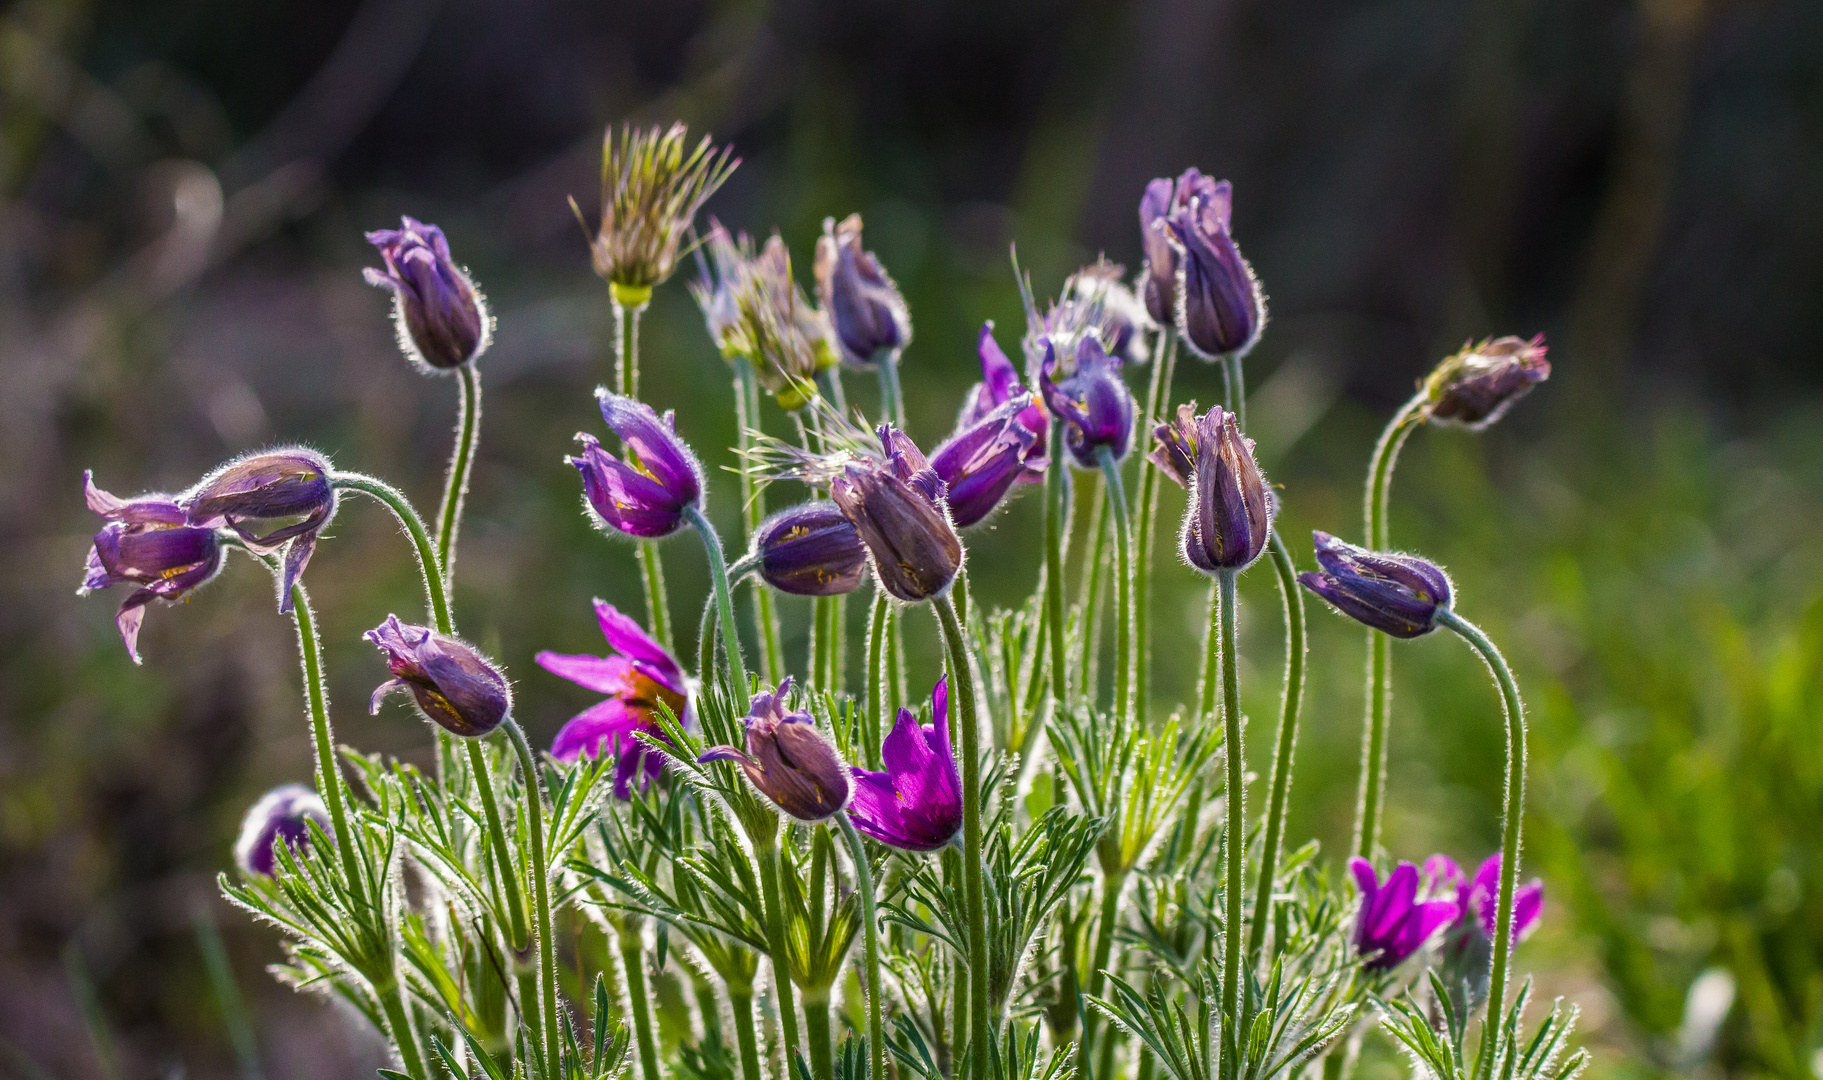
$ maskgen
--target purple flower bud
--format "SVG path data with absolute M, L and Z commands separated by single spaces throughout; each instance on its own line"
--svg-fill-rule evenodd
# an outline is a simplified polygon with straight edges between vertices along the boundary
M 918 603 L 947 590 L 963 562 L 963 549 L 944 506 L 944 484 L 908 437 L 886 424 L 878 429 L 886 460 L 852 459 L 831 482 L 830 494 L 837 507 L 856 528 L 869 551 L 878 581 L 888 593 L 907 603 Z
M 643 788 L 660 774 L 664 756 L 636 737 L 640 732 L 662 737 L 660 707 L 668 709 L 681 725 L 689 726 L 687 682 L 677 661 L 632 619 L 598 598 L 594 604 L 600 627 L 610 649 L 606 657 L 539 652 L 535 659 L 546 670 L 608 697 L 574 717 L 560 730 L 551 747 L 552 756 L 564 761 L 607 753 L 616 756 L 615 795 L 623 800 L 629 798 L 635 777 Z
M 117 609 L 117 625 L 132 661 L 141 663 L 136 641 L 147 605 L 156 598 L 173 603 L 213 578 L 224 564 L 224 551 L 215 529 L 188 525 L 186 512 L 174 497 L 155 493 L 125 501 L 95 487 L 91 473 L 84 472 L 85 498 L 88 508 L 110 520 L 94 538 L 86 560 L 84 577 L 78 596 L 116 585 L 138 586 Z
M 1497 421 L 1511 405 L 1548 377 L 1551 371 L 1542 334 L 1528 340 L 1512 336 L 1465 345 L 1461 351 L 1443 360 L 1423 384 L 1428 401 L 1424 416 L 1431 422 L 1480 431 Z
M 466 273 L 453 262 L 447 241 L 441 229 L 403 216 L 401 229 L 369 231 L 365 238 L 379 250 L 386 268 L 382 271 L 369 268 L 363 272 L 367 282 L 393 291 L 395 321 L 401 350 L 428 371 L 454 369 L 482 354 L 491 338 L 491 320 L 481 296 Z
M 272 876 L 278 863 L 275 847 L 281 842 L 295 850 L 303 849 L 309 842 L 308 821 L 314 820 L 326 835 L 331 827 L 331 819 L 321 799 L 310 787 L 300 784 L 289 784 L 274 789 L 263 796 L 250 808 L 244 819 L 234 847 L 235 862 L 247 875 Z
M 1320 571 L 1300 574 L 1299 582 L 1349 617 L 1398 638 L 1415 638 L 1434 630 L 1437 611 L 1450 607 L 1452 596 L 1450 579 L 1439 566 L 1414 556 L 1375 552 L 1347 543 L 1319 530 L 1313 533 Z
M 901 349 L 911 340 L 909 311 L 899 290 L 873 254 L 862 247 L 862 218 L 854 213 L 839 224 L 828 217 L 816 248 L 814 270 L 822 309 L 827 316 L 845 362 L 855 366 L 872 367 L 881 354 Z
M 825 596 L 849 593 L 859 587 L 866 573 L 867 551 L 855 526 L 832 502 L 815 501 L 788 508 L 771 516 L 756 529 L 751 547 L 761 578 L 775 589 L 796 595 Z
M 1389 972 L 1425 945 L 1435 934 L 1458 915 L 1458 905 L 1453 900 L 1420 899 L 1420 876 L 1418 868 L 1410 862 L 1400 862 L 1382 885 L 1371 863 L 1357 856 L 1348 862 L 1362 898 L 1354 936 L 1355 948 L 1367 971 Z
M 1039 385 L 1052 415 L 1064 424 L 1065 443 L 1081 469 L 1100 469 L 1097 451 L 1106 446 L 1117 461 L 1124 457 L 1129 447 L 1135 412 L 1135 401 L 1119 374 L 1118 366 L 1107 354 L 1099 340 L 1092 335 L 1081 338 L 1077 345 L 1074 373 L 1054 384 L 1050 376 L 1057 362 L 1053 346 L 1047 341 L 1039 375 Z
M 851 820 L 859 831 L 887 845 L 912 851 L 935 851 L 954 839 L 962 827 L 962 787 L 949 736 L 947 722 L 947 675 L 934 686 L 932 697 L 932 725 L 920 726 L 911 710 L 900 708 L 894 727 L 881 745 L 886 772 L 874 772 L 851 766 L 856 791 L 848 808 Z
M 603 389 L 597 391 L 603 418 L 621 439 L 630 461 L 623 461 L 607 453 L 596 438 L 583 433 L 577 436 L 584 448 L 582 455 L 565 459 L 582 474 L 587 504 L 600 525 L 640 538 L 661 538 L 675 532 L 684 525 L 684 509 L 700 505 L 704 481 L 701 467 L 692 451 L 676 436 L 674 414 L 668 411 L 661 420 L 648 405 Z
M 395 691 L 409 690 L 424 715 L 459 737 L 482 737 L 492 732 L 511 712 L 511 687 L 496 666 L 472 646 L 426 627 L 403 624 L 391 614 L 386 622 L 363 636 L 381 650 L 394 677 L 375 689 L 369 707 L 376 715 L 384 697 Z
M 1246 568 L 1261 554 L 1270 531 L 1275 505 L 1255 459 L 1253 441 L 1242 436 L 1235 416 L 1216 406 L 1196 421 L 1189 449 L 1193 454 L 1192 486 L 1180 537 L 1186 560 L 1205 573 Z
M 1190 487 L 1195 467 L 1198 422 L 1195 401 L 1179 404 L 1172 419 L 1158 423 L 1153 430 L 1155 445 L 1147 457 L 1168 479 L 1187 491 Z
M 1153 218 L 1148 230 L 1163 229 L 1175 256 L 1174 313 L 1179 333 L 1197 353 L 1209 359 L 1249 349 L 1257 339 L 1266 321 L 1264 298 L 1249 264 L 1241 255 L 1230 234 L 1232 187 L 1227 181 L 1215 183 L 1191 169 L 1181 177 L 1166 216 Z M 1142 200 L 1142 223 L 1157 204 L 1156 191 L 1149 186 L 1147 199 Z M 1148 305 L 1159 286 L 1157 265 L 1148 272 Z
M 279 612 L 288 613 L 292 608 L 292 590 L 312 555 L 318 538 L 336 510 L 336 494 L 331 479 L 332 464 L 321 454 L 299 446 L 246 456 L 217 469 L 182 498 L 189 525 L 211 528 L 229 527 L 253 550 L 267 554 L 288 543 L 279 598 Z M 255 526 L 268 528 L 263 536 Z
M 1023 414 L 1035 404 L 1035 397 L 1028 394 L 1024 400 L 1009 400 L 968 427 L 960 429 L 931 455 L 931 467 L 945 484 L 952 523 L 958 528 L 968 528 L 993 513 L 1016 482 L 1042 479 L 1048 459 L 1034 456 L 1038 436 L 1024 423 Z
M 827 737 L 817 729 L 808 711 L 787 712 L 784 704 L 792 682 L 787 677 L 773 693 L 757 693 L 752 699 L 749 714 L 745 720 L 746 752 L 731 746 L 712 746 L 699 756 L 699 761 L 731 760 L 739 764 L 753 786 L 783 813 L 801 822 L 812 823 L 832 817 L 848 804 L 853 788 L 849 769 Z

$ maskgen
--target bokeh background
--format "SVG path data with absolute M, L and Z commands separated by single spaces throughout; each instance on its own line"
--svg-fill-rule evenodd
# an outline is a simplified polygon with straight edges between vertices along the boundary
M 1394 538 L 1452 568 L 1464 610 L 1507 646 L 1534 712 L 1527 868 L 1548 882 L 1545 928 L 1519 952 L 1545 992 L 1575 999 L 1601 1076 L 1823 1076 L 1823 365 L 1823 6 L 1807 0 L 1303 0 L 721 2 L 17 0 L 0 12 L 0 903 L 0 1074 L 35 1077 L 235 1076 L 239 1009 L 269 1077 L 370 1076 L 380 1052 L 333 1009 L 272 984 L 275 938 L 215 898 L 240 811 L 265 789 L 310 771 L 293 644 L 265 579 L 243 561 L 186 606 L 151 613 L 135 669 L 112 627 L 116 596 L 72 597 L 94 520 L 79 498 L 84 467 L 116 493 L 179 489 L 236 452 L 299 440 L 436 502 L 456 387 L 417 376 L 397 355 L 362 233 L 407 213 L 442 225 L 499 313 L 483 438 L 456 575 L 464 628 L 517 674 L 522 718 L 543 739 L 590 697 L 531 664 L 536 649 L 598 650 L 591 595 L 643 610 L 632 551 L 588 530 L 563 455 L 575 430 L 601 429 L 588 391 L 607 375 L 608 307 L 566 197 L 593 213 L 604 125 L 682 119 L 735 145 L 745 163 L 709 209 L 737 229 L 783 231 L 804 276 L 822 218 L 857 211 L 915 313 L 904 378 L 914 434 L 928 445 L 944 433 L 974 372 L 974 333 L 993 318 L 1009 346 L 1022 321 L 1008 245 L 1044 295 L 1097 252 L 1138 269 L 1136 202 L 1144 181 L 1194 165 L 1236 182 L 1235 232 L 1269 290 L 1273 323 L 1249 363 L 1254 431 L 1296 537 L 1315 525 L 1355 535 L 1364 462 L 1379 427 L 1432 363 L 1471 336 L 1547 333 L 1556 374 L 1487 436 L 1419 432 L 1394 485 Z M 1501 741 L 1496 700 L 1471 653 L 1441 636 L 1397 649 L 1389 850 L 1473 860 L 1496 847 Z M 325 629 L 339 738 L 370 751 L 422 755 L 425 731 L 403 708 L 360 709 L 383 669 L 358 632 L 419 604 L 410 553 L 377 507 L 351 502 L 309 570 Z M 1357 629 L 1314 608 L 1313 677 L 1294 790 L 1293 832 L 1344 849 L 1354 793 L 1363 647 Z M 734 430 L 726 373 L 678 281 L 648 315 L 642 389 L 720 469 Z M 1039 504 L 1029 496 L 969 541 L 978 598 L 1012 604 L 1032 586 Z M 1202 582 L 1168 565 L 1158 573 L 1158 697 L 1188 695 L 1201 639 Z M 1252 714 L 1275 714 L 1280 641 L 1270 574 L 1242 583 Z M 699 555 L 681 545 L 667 561 L 678 622 L 691 627 L 706 584 Z M 1179 397 L 1218 395 L 1214 370 L 1184 362 Z M 737 536 L 732 482 L 720 473 L 713 512 Z M 917 672 L 932 678 L 936 656 L 922 627 Z

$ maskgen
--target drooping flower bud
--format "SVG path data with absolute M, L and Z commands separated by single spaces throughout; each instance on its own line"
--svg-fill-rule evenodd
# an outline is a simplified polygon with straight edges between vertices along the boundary
M 321 454 L 300 446 L 245 456 L 214 471 L 181 499 L 189 525 L 210 528 L 229 527 L 255 552 L 270 553 L 288 544 L 280 586 L 279 611 L 286 614 L 292 610 L 292 590 L 313 554 L 317 540 L 335 512 L 337 503 L 330 462 Z
M 642 787 L 659 776 L 664 756 L 637 736 L 642 733 L 662 737 L 660 707 L 667 708 L 686 729 L 691 724 L 686 678 L 677 661 L 634 620 L 598 598 L 594 603 L 599 625 L 609 647 L 608 656 L 568 655 L 542 650 L 534 660 L 551 673 L 608 696 L 565 723 L 551 745 L 552 757 L 571 762 L 583 756 L 615 755 L 616 761 L 614 791 L 617 798 L 629 799 L 636 778 Z
M 907 603 L 919 603 L 947 590 L 963 562 L 963 548 L 944 506 L 944 484 L 909 437 L 886 424 L 878 429 L 885 460 L 852 459 L 830 485 L 831 500 L 856 528 L 869 551 L 877 579 L 888 593 Z
M 854 791 L 849 769 L 827 737 L 817 729 L 808 711 L 786 711 L 785 701 L 792 685 L 788 677 L 772 693 L 762 692 L 753 696 L 749 713 L 745 719 L 746 751 L 730 746 L 712 746 L 699 755 L 699 761 L 729 760 L 738 763 L 755 789 L 788 816 L 808 824 L 824 820 L 844 809 Z
M 859 587 L 866 575 L 867 551 L 856 528 L 833 502 L 817 501 L 793 506 L 772 515 L 755 530 L 751 549 L 761 578 L 775 589 L 795 595 L 826 596 L 849 593 Z
M 1232 188 L 1227 181 L 1216 183 L 1190 169 L 1180 178 L 1168 212 L 1163 218 L 1154 218 L 1148 229 L 1163 229 L 1175 256 L 1174 312 L 1179 333 L 1195 352 L 1208 359 L 1247 351 L 1259 337 L 1266 320 L 1265 300 L 1252 270 L 1230 235 Z M 1156 287 L 1157 268 L 1149 272 L 1148 297 Z M 1149 204 L 1142 200 L 1142 222 Z M 1155 202 L 1153 188 L 1148 188 L 1148 198 Z
M 1551 371 L 1542 334 L 1528 340 L 1511 336 L 1469 345 L 1441 362 L 1423 384 L 1427 400 L 1424 410 L 1426 420 L 1479 432 L 1500 419 L 1511 406 L 1549 376 Z
M 1269 534 L 1274 508 L 1272 498 L 1254 456 L 1254 442 L 1241 434 L 1236 417 L 1217 406 L 1196 421 L 1194 432 L 1192 485 L 1180 540 L 1188 562 L 1205 573 L 1246 568 L 1262 553 Z
M 1376 552 L 1347 543 L 1325 532 L 1313 532 L 1320 571 L 1300 574 L 1299 582 L 1349 617 L 1398 638 L 1414 638 L 1435 630 L 1437 612 L 1450 606 L 1452 599 L 1451 581 L 1442 569 L 1434 564 L 1410 555 Z
M 875 255 L 863 248 L 861 215 L 852 214 L 838 225 L 833 217 L 825 219 L 823 235 L 817 243 L 814 268 L 820 302 L 845 362 L 855 366 L 872 367 L 882 355 L 902 349 L 911 341 L 911 326 L 908 308 L 900 292 Z
M 987 518 L 1003 501 L 1016 482 L 1042 479 L 1048 460 L 1044 456 L 1033 457 L 1038 437 L 1022 420 L 1024 412 L 1036 402 L 1029 394 L 1026 400 L 1010 400 L 971 425 L 956 432 L 932 454 L 929 464 L 946 486 L 948 505 L 953 525 L 965 529 Z
M 687 127 L 680 122 L 667 129 L 622 127 L 618 141 L 611 126 L 604 136 L 600 222 L 591 242 L 594 270 L 608 281 L 615 301 L 628 306 L 642 306 L 649 301 L 652 288 L 670 277 L 698 211 L 740 163 L 727 148 L 717 150 L 706 135 L 692 150 L 687 149 Z M 570 204 L 585 232 L 590 231 L 573 198 Z
M 886 770 L 880 773 L 851 766 L 856 791 L 848 808 L 851 821 L 860 832 L 890 846 L 913 851 L 935 851 L 955 839 L 963 824 L 962 787 L 949 736 L 947 720 L 947 675 L 934 686 L 932 697 L 932 724 L 920 726 L 911 710 L 900 708 L 894 727 L 880 746 Z
M 582 474 L 587 505 L 600 526 L 640 538 L 662 538 L 683 528 L 685 508 L 700 506 L 705 477 L 693 452 L 676 436 L 674 414 L 668 411 L 662 419 L 647 405 L 600 388 L 597 393 L 603 417 L 622 441 L 629 460 L 624 461 L 608 453 L 594 437 L 584 433 L 577 436 L 584 448 L 582 455 L 565 459 Z
M 1420 898 L 1420 872 L 1414 864 L 1401 861 L 1382 884 L 1372 864 L 1357 856 L 1348 862 L 1362 898 L 1354 935 L 1355 949 L 1368 971 L 1389 972 L 1421 948 L 1458 914 L 1458 905 L 1452 900 Z
M 280 842 L 296 851 L 306 847 L 310 837 L 307 822 L 314 820 L 325 835 L 331 829 L 331 820 L 323 802 L 314 790 L 302 784 L 286 784 L 265 794 L 247 811 L 234 847 L 235 862 L 247 875 L 272 876 L 279 862 L 276 847 Z
M 390 692 L 409 690 L 424 715 L 457 736 L 480 737 L 491 733 L 510 713 L 512 704 L 510 684 L 496 666 L 472 646 L 426 627 L 402 623 L 391 614 L 386 622 L 363 636 L 380 649 L 394 678 L 378 686 L 371 697 L 370 710 L 377 715 L 381 702 Z
M 374 230 L 365 236 L 380 252 L 385 270 L 365 269 L 364 278 L 371 284 L 390 289 L 394 296 L 394 313 L 400 349 L 427 372 L 457 368 L 479 356 L 490 343 L 492 323 L 483 298 L 465 272 L 453 262 L 446 237 L 440 229 L 403 216 L 401 230 Z
M 78 596 L 116 585 L 137 586 L 117 610 L 117 625 L 132 661 L 138 665 L 137 639 L 147 604 L 156 599 L 175 602 L 213 578 L 221 569 L 225 558 L 220 538 L 213 528 L 188 525 L 186 512 L 174 497 L 153 493 L 125 501 L 96 487 L 90 472 L 84 472 L 85 501 L 89 509 L 109 520 L 95 536 L 85 564 L 85 574 Z
M 1064 424 L 1065 443 L 1079 467 L 1089 470 L 1100 469 L 1099 451 L 1105 447 L 1118 462 L 1129 449 L 1136 405 L 1113 360 L 1107 355 L 1099 339 L 1090 334 L 1078 340 L 1073 374 L 1055 383 L 1050 376 L 1058 360 L 1048 341 L 1039 374 L 1039 385 L 1052 415 Z

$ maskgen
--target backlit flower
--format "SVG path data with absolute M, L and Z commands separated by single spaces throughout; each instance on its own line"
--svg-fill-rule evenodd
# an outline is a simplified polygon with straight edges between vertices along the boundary
M 856 790 L 848 808 L 851 821 L 860 832 L 890 846 L 915 851 L 936 851 L 956 837 L 962 825 L 962 788 L 949 737 L 947 714 L 947 675 L 934 686 L 932 697 L 932 724 L 920 726 L 911 710 L 900 708 L 894 727 L 880 746 L 885 772 L 875 772 L 851 766 Z
M 994 324 L 988 320 L 983 325 L 978 338 L 978 355 L 982 370 L 982 380 L 971 388 L 958 415 L 956 426 L 958 432 L 971 428 L 1001 406 L 1015 400 L 1025 403 L 1017 414 L 1019 423 L 1035 435 L 1024 459 L 1037 470 L 1021 477 L 1019 483 L 1039 482 L 1048 459 L 1049 412 L 1040 400 L 1021 384 L 1020 373 L 998 344 L 993 334 Z
M 536 655 L 536 662 L 548 671 L 608 697 L 567 721 L 551 745 L 552 756 L 565 761 L 607 753 L 616 756 L 615 795 L 621 799 L 629 798 L 635 779 L 642 787 L 660 774 L 663 756 L 636 737 L 641 732 L 660 737 L 660 706 L 668 709 L 680 724 L 688 724 L 688 688 L 683 672 L 674 658 L 632 619 L 598 598 L 594 603 L 599 625 L 610 650 L 607 656 L 571 655 L 545 651 Z
M 859 456 L 849 459 L 830 484 L 831 499 L 855 527 L 868 548 L 878 581 L 888 593 L 907 603 L 919 603 L 948 589 L 963 561 L 963 549 L 944 504 L 944 484 L 909 437 L 887 424 L 877 430 L 884 453 L 883 461 Z
M 816 501 L 793 506 L 772 515 L 755 530 L 751 548 L 761 578 L 775 589 L 796 595 L 823 596 L 843 594 L 858 588 L 866 575 L 867 551 L 856 528 L 833 502 Z
M 365 238 L 378 249 L 385 265 L 384 271 L 370 268 L 363 272 L 367 282 L 392 290 L 399 346 L 408 358 L 431 370 L 453 369 L 478 357 L 489 345 L 492 324 L 483 299 L 466 273 L 453 261 L 446 238 L 437 226 L 424 224 L 405 216 L 400 229 L 368 232 Z
M 819 299 L 844 360 L 851 365 L 872 367 L 882 355 L 903 349 L 910 342 L 911 326 L 908 308 L 897 287 L 874 254 L 862 247 L 862 217 L 853 213 L 837 225 L 834 218 L 825 219 L 823 236 L 817 242 L 814 267 Z
M 1244 569 L 1262 553 L 1271 528 L 1273 500 L 1254 456 L 1254 443 L 1241 434 L 1236 417 L 1217 406 L 1196 421 L 1191 449 L 1194 454 L 1190 494 L 1180 538 L 1185 557 L 1196 568 L 1206 573 Z
M 1424 946 L 1435 934 L 1458 915 L 1458 904 L 1452 900 L 1421 898 L 1419 869 L 1411 862 L 1400 862 L 1383 884 L 1370 862 L 1357 856 L 1348 863 L 1362 897 L 1354 934 L 1355 951 L 1369 971 L 1390 971 Z
M 1542 334 L 1528 340 L 1510 336 L 1468 345 L 1439 364 L 1423 385 L 1427 400 L 1423 413 L 1427 421 L 1479 431 L 1499 420 L 1511 405 L 1531 391 L 1536 384 L 1547 379 L 1551 371 Z
M 1064 424 L 1064 442 L 1079 467 L 1090 470 L 1100 469 L 1099 451 L 1106 448 L 1118 462 L 1129 449 L 1135 410 L 1134 398 L 1119 375 L 1118 365 L 1108 356 L 1099 339 L 1091 334 L 1078 341 L 1073 373 L 1054 383 L 1051 376 L 1058 359 L 1049 344 L 1037 379 L 1052 416 Z
M 140 664 L 137 639 L 147 604 L 156 599 L 174 603 L 214 577 L 223 566 L 224 554 L 220 538 L 213 528 L 188 525 L 186 512 L 172 495 L 150 494 L 125 501 L 96 487 L 89 471 L 83 474 L 86 506 L 109 520 L 95 536 L 86 560 L 84 577 L 78 596 L 116 585 L 137 586 L 117 610 L 117 625 L 132 660 Z
M 965 428 L 961 428 L 931 454 L 930 465 L 945 485 L 951 519 L 956 528 L 967 528 L 987 518 L 999 506 L 1015 483 L 1042 479 L 1048 460 L 1041 456 L 1034 458 L 1038 437 L 1023 421 L 1023 415 L 1036 399 L 1030 396 L 1023 400 L 1011 400 Z
M 698 757 L 702 761 L 729 760 L 739 765 L 753 786 L 784 814 L 810 824 L 833 816 L 847 805 L 854 787 L 847 767 L 828 738 L 818 730 L 811 715 L 803 710 L 787 711 L 785 703 L 792 684 L 788 677 L 772 692 L 761 692 L 752 698 L 749 715 L 744 719 L 746 751 L 727 746 L 711 746 Z
M 337 502 L 329 461 L 320 453 L 301 447 L 293 447 L 245 456 L 218 469 L 180 499 L 190 525 L 211 528 L 227 526 L 256 552 L 269 553 L 287 545 L 279 599 L 279 612 L 286 613 L 292 609 L 292 589 L 312 556 L 318 538 L 334 514 Z
M 604 419 L 621 439 L 628 459 L 624 461 L 608 453 L 595 438 L 585 433 L 576 437 L 584 446 L 582 455 L 565 459 L 582 474 L 586 502 L 600 526 L 641 538 L 661 538 L 683 527 L 685 509 L 700 506 L 704 482 L 701 467 L 693 452 L 676 436 L 674 414 L 668 411 L 661 420 L 648 405 L 603 389 L 596 391 Z
M 617 301 L 633 307 L 648 302 L 652 288 L 671 277 L 696 213 L 739 164 L 727 148 L 717 150 L 706 136 L 689 150 L 686 125 L 678 122 L 667 129 L 622 127 L 618 140 L 611 125 L 604 136 L 600 220 L 591 242 L 594 271 L 611 283 Z M 570 203 L 580 223 L 584 219 L 573 198 Z
M 310 787 L 300 784 L 286 784 L 265 794 L 247 811 L 234 847 L 235 862 L 248 875 L 271 876 L 279 862 L 275 848 L 280 842 L 295 850 L 304 848 L 309 842 L 308 822 L 313 820 L 326 835 L 331 829 L 331 820 L 322 800 Z
M 1264 327 L 1266 316 L 1264 297 L 1249 263 L 1243 258 L 1230 233 L 1232 186 L 1226 181 L 1215 183 L 1192 168 L 1180 177 L 1164 214 L 1158 214 L 1162 181 L 1153 180 L 1141 205 L 1142 228 L 1147 232 L 1149 256 L 1157 245 L 1150 235 L 1161 230 L 1173 254 L 1172 309 L 1179 333 L 1197 354 L 1209 359 L 1250 349 Z M 1148 307 L 1157 312 L 1153 298 L 1164 289 L 1158 260 L 1153 260 L 1147 287 Z
M 363 636 L 380 649 L 394 678 L 377 686 L 370 700 L 370 712 L 377 714 L 383 699 L 392 692 L 408 691 L 424 715 L 453 734 L 473 738 L 488 735 L 512 712 L 511 686 L 495 664 L 469 644 L 426 627 L 401 623 L 394 614 L 386 622 Z
M 1450 607 L 1452 596 L 1450 579 L 1439 566 L 1412 555 L 1376 552 L 1347 543 L 1318 530 L 1313 533 L 1320 571 L 1299 574 L 1299 582 L 1345 615 L 1397 638 L 1414 638 L 1435 630 L 1437 611 Z

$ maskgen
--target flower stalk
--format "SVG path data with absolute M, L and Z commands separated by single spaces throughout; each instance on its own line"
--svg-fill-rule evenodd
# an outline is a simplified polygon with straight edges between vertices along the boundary
M 1217 572 L 1220 606 L 1221 677 L 1225 728 L 1226 793 L 1226 882 L 1225 962 L 1223 967 L 1224 1009 L 1229 1024 L 1239 1023 L 1241 997 L 1245 882 L 1245 781 L 1246 763 L 1240 707 L 1236 624 L 1236 570 L 1226 569 Z
M 940 622 L 958 697 L 963 796 L 963 867 L 968 926 L 968 964 L 973 976 L 969 985 L 971 1067 L 977 1077 L 989 1076 L 989 1049 L 997 1029 L 990 1016 L 987 970 L 988 966 L 984 888 L 982 874 L 982 843 L 981 770 L 984 755 L 977 712 L 977 695 L 964 632 L 948 595 L 939 593 L 932 602 Z
M 885 1080 L 885 1049 L 879 933 L 875 894 L 870 863 L 863 842 L 846 812 L 835 816 L 849 847 L 863 918 L 868 1026 L 869 1080 Z
M 1115 703 L 1121 715 L 1129 719 L 1133 716 L 1134 658 L 1131 653 L 1135 614 L 1132 562 L 1132 528 L 1119 465 L 1108 447 L 1104 446 L 1097 449 L 1097 457 L 1104 477 L 1116 546 Z
M 1137 537 L 1132 568 L 1135 609 L 1133 629 L 1136 664 L 1134 675 L 1134 714 L 1144 721 L 1150 710 L 1151 644 L 1150 608 L 1151 598 L 1151 567 L 1154 545 L 1159 475 L 1157 470 L 1146 468 L 1141 464 L 1137 515 Z M 1169 403 L 1176 356 L 1176 337 L 1168 332 L 1160 332 L 1153 363 L 1153 373 L 1144 420 L 1149 423 Z
M 638 399 L 638 343 L 641 318 L 649 301 L 650 287 L 641 295 L 629 297 L 627 289 L 610 287 L 610 297 L 614 320 L 616 392 L 623 397 Z M 673 651 L 673 638 L 660 553 L 652 543 L 639 543 L 638 556 L 648 611 L 648 622 L 654 637 L 667 651 Z M 730 621 L 724 623 L 731 635 L 736 624 Z

